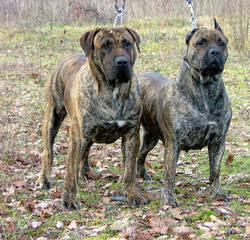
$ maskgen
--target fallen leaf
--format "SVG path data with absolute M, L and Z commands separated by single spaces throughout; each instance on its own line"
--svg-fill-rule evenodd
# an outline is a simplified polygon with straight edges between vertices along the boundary
M 48 238 L 41 236 L 43 237 L 39 237 L 35 239 L 37 240 L 50 240 Z
M 101 226 L 94 226 L 88 227 L 91 229 L 91 233 L 98 233 L 103 231 L 106 230 L 107 226 L 105 225 Z
M 154 240 L 154 238 L 149 232 L 145 231 L 141 232 L 137 232 L 136 235 L 136 239 L 141 240 Z
M 111 230 L 114 231 L 121 231 L 125 229 L 129 226 L 129 218 L 125 218 L 125 219 L 115 221 L 110 227 Z
M 219 216 L 224 216 L 231 215 L 231 213 L 225 209 L 220 207 L 221 208 L 217 208 L 216 211 L 221 215 Z
M 174 229 L 174 233 L 176 233 L 176 234 L 184 236 L 189 235 L 193 232 L 192 228 L 183 226 L 179 226 L 181 227 L 177 227 Z
M 220 220 L 220 219 L 213 215 L 211 215 L 210 218 L 212 221 L 217 223 L 218 225 L 223 226 L 225 225 L 223 221 Z
M 6 192 L 3 193 L 4 196 L 8 197 L 14 195 L 15 191 L 15 187 L 14 186 L 10 186 L 12 187 L 6 188 Z
M 14 232 L 16 229 L 16 221 L 12 218 L 11 217 L 7 217 L 6 220 L 7 224 L 6 228 L 7 232 Z
M 174 217 L 176 218 L 174 219 L 180 220 L 184 219 L 185 216 L 181 215 L 183 212 L 182 210 L 178 208 L 173 208 L 175 209 L 171 210 L 171 212 L 173 216 Z
M 30 226 L 34 229 L 39 228 L 42 224 L 42 222 L 36 221 L 32 221 L 30 224 Z
M 56 225 L 57 228 L 59 229 L 64 227 L 64 223 L 62 221 L 58 221 Z
M 81 220 L 75 220 L 71 221 L 72 222 L 68 225 L 68 229 L 73 230 L 79 227 L 85 227 Z
M 108 183 L 102 187 L 102 189 L 106 189 L 113 185 L 113 183 L 111 182 L 109 183 Z
M 171 218 L 167 216 L 163 216 L 165 217 L 152 217 L 150 220 L 150 227 L 151 225 L 150 233 L 155 234 L 165 235 L 169 230 L 176 222 L 176 221 Z
M 131 239 L 136 239 L 135 228 L 135 226 L 131 226 L 127 228 L 120 233 L 118 234 L 119 240 L 120 238 Z
M 78 226 L 78 225 L 76 220 L 74 220 L 69 224 L 68 229 L 73 230 L 79 227 Z
M 40 74 L 38 73 L 31 73 L 27 76 L 30 76 L 32 78 L 36 78 L 40 76 Z
M 233 154 L 229 154 L 226 160 L 225 164 L 228 165 L 232 163 L 233 161 L 235 156 Z

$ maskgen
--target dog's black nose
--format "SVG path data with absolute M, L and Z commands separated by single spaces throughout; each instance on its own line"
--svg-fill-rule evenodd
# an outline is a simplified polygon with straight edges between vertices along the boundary
M 212 56 L 219 56 L 220 54 L 220 53 L 219 49 L 215 48 L 213 48 L 209 50 L 209 55 Z
M 120 56 L 115 58 L 115 63 L 117 67 L 122 68 L 126 68 L 127 67 L 129 62 L 128 60 L 129 59 L 123 56 Z

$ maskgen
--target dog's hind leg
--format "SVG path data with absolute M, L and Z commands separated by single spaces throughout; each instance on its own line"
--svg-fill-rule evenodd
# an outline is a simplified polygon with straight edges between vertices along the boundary
M 88 174 L 89 173 L 91 172 L 91 167 L 90 167 L 88 158 L 91 145 L 92 145 L 92 141 L 87 147 L 82 159 L 82 161 L 80 163 L 80 169 L 81 175 L 84 179 L 84 177 L 89 178 L 90 178 Z
M 137 173 L 138 177 L 140 177 L 146 180 L 151 180 L 150 176 L 146 173 L 145 164 L 146 157 L 149 151 L 151 151 L 156 145 L 158 141 L 158 138 L 143 128 L 143 136 L 142 143 L 140 147 L 138 156 L 137 165 Z
M 53 159 L 53 146 L 55 138 L 58 132 L 59 128 L 65 117 L 67 115 L 66 110 L 64 106 L 59 107 L 61 108 L 54 106 L 56 105 L 54 101 L 53 100 L 52 96 L 48 96 L 46 110 L 43 121 L 42 134 L 43 143 L 44 149 L 42 156 L 41 169 L 39 177 L 38 182 L 41 188 L 45 188 L 46 189 L 50 188 L 49 178 L 51 174 Z

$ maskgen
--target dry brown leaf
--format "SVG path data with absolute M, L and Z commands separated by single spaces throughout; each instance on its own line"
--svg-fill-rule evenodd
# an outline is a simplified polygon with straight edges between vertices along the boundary
M 16 222 L 13 218 L 9 217 L 8 216 L 6 220 L 7 224 L 6 229 L 7 232 L 12 232 L 10 233 L 15 232 L 16 228 Z
M 30 76 L 32 78 L 36 78 L 40 76 L 40 74 L 38 73 L 33 73 L 35 72 L 31 73 L 27 76 Z
M 68 229 L 73 230 L 79 227 L 78 226 L 77 220 L 74 220 L 69 224 Z
M 120 233 L 118 235 L 119 238 L 122 238 L 134 240 L 136 239 L 135 226 L 130 226 L 124 230 Z
M 234 159 L 235 155 L 234 157 L 234 154 L 229 154 L 226 160 L 225 164 L 228 165 L 232 163 Z
M 178 208 L 175 208 L 171 210 L 171 212 L 174 218 L 175 216 L 175 219 L 180 220 L 184 219 L 185 216 L 181 214 L 183 214 L 183 211 L 182 210 Z
M 178 226 L 180 227 L 176 227 L 174 230 L 174 234 L 175 232 L 176 234 L 184 236 L 189 235 L 193 232 L 192 228 L 183 226 Z
M 142 240 L 154 240 L 154 238 L 150 233 L 146 231 L 141 231 L 143 232 L 137 232 L 136 236 L 137 238 L 135 239 Z

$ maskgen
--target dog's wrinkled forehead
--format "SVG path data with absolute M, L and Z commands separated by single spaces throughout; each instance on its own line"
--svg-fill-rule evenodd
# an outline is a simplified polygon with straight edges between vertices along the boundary
M 191 38 L 190 43 L 192 43 L 192 41 L 195 45 L 195 42 L 203 38 L 204 38 L 210 41 L 211 42 L 218 42 L 218 40 L 223 40 L 226 44 L 228 40 L 227 39 L 222 32 L 221 32 L 217 30 L 209 30 L 205 28 L 202 28 L 195 32 L 194 36 Z
M 122 42 L 125 39 L 131 42 L 132 43 L 134 42 L 133 38 L 126 29 L 119 27 L 115 27 L 113 28 L 106 29 L 101 29 L 96 35 L 94 39 L 94 46 L 97 48 L 101 48 L 102 43 L 108 40 L 110 40 L 116 44 L 118 44 Z

